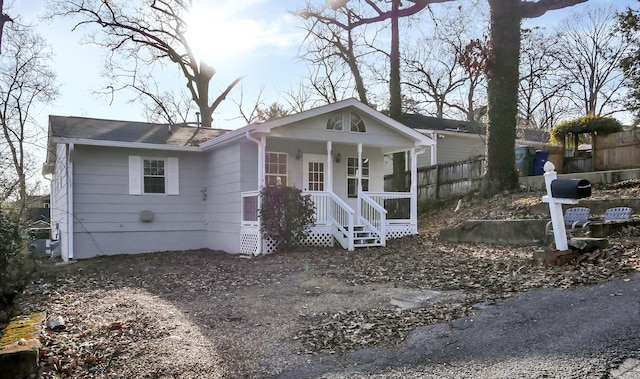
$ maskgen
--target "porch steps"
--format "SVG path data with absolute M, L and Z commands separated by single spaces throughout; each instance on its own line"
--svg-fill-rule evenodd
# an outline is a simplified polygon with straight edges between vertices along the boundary
M 354 247 L 357 248 L 362 247 L 366 247 L 381 246 L 381 244 L 378 240 L 377 237 L 363 225 L 354 225 Z

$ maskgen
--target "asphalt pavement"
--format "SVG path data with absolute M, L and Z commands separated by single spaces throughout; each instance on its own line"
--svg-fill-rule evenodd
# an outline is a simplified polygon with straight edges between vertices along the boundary
M 451 322 L 422 327 L 414 331 L 403 345 L 394 349 L 374 348 L 338 355 L 311 359 L 309 364 L 277 376 L 283 378 L 491 378 L 587 378 L 640 379 L 640 273 L 599 285 L 574 289 L 542 289 L 520 294 L 515 298 L 496 305 L 478 305 L 478 314 Z

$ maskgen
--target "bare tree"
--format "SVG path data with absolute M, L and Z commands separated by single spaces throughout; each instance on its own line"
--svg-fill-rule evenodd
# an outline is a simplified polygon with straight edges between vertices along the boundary
M 57 94 L 54 72 L 48 67 L 48 62 L 51 58 L 51 51 L 41 36 L 34 34 L 30 27 L 21 25 L 14 21 L 5 30 L 5 50 L 0 59 L 0 124 L 2 128 L 2 135 L 0 139 L 0 150 L 4 158 L 2 164 L 10 170 L 3 172 L 4 196 L 10 196 L 18 201 L 16 218 L 20 219 L 24 215 L 28 191 L 27 180 L 36 167 L 35 160 L 31 158 L 29 151 L 32 151 L 35 138 L 34 122 L 29 115 L 35 106 L 52 101 Z
M 210 83 L 216 71 L 207 63 L 197 58 L 187 37 L 188 26 L 185 19 L 191 8 L 191 0 L 109 0 L 53 0 L 51 7 L 51 16 L 75 16 L 81 18 L 74 28 L 92 24 L 101 28 L 102 33 L 93 33 L 87 42 L 108 48 L 107 67 L 108 74 L 119 82 L 112 84 L 113 91 L 132 89 L 144 95 L 157 105 L 163 96 L 152 91 L 154 86 L 146 85 L 152 78 L 148 70 L 158 65 L 171 64 L 178 68 L 180 75 L 185 79 L 190 98 L 196 105 L 202 117 L 202 126 L 211 127 L 213 120 L 213 112 L 241 79 L 236 79 L 212 101 L 210 101 Z M 160 114 L 164 114 L 169 108 L 164 108 Z
M 368 103 L 367 94 L 366 90 L 358 92 L 359 87 L 349 66 L 342 58 L 331 54 L 323 56 L 324 49 L 305 54 L 308 59 L 312 53 L 317 57 L 309 61 L 314 63 L 308 66 L 308 74 L 305 80 L 310 90 L 321 103 L 325 104 L 332 103 L 350 97 L 357 96 L 364 103 Z M 363 82 L 361 86 L 362 90 L 366 87 Z M 365 96 L 364 100 L 359 96 Z M 358 65 L 358 73 L 360 69 Z
M 548 130 L 560 120 L 567 116 L 569 112 L 569 98 L 567 83 L 560 74 L 562 64 L 557 58 L 559 49 L 556 35 L 551 35 L 540 28 L 524 29 L 522 33 L 522 46 L 520 56 L 520 77 L 518 90 L 519 96 L 519 116 L 521 121 L 519 126 L 537 129 Z
M 299 113 L 312 108 L 319 104 L 321 104 L 313 99 L 313 95 L 306 87 L 303 83 L 299 83 L 297 88 L 290 86 L 289 90 L 283 93 L 284 99 L 287 103 L 292 113 Z
M 0 54 L 2 51 L 2 39 L 4 27 L 6 22 L 12 22 L 13 20 L 8 14 L 4 13 L 4 0 L 0 0 Z
M 624 42 L 621 35 L 615 32 L 617 25 L 616 13 L 612 7 L 587 10 L 585 13 L 575 15 L 564 21 L 560 29 L 558 39 L 558 46 L 555 57 L 560 64 L 578 116 L 590 115 L 607 116 L 622 110 L 624 82 L 624 76 L 621 66 L 622 61 L 629 48 L 628 44 Z
M 461 113 L 470 121 L 476 121 L 477 90 L 484 78 L 484 65 L 475 65 L 477 54 L 470 41 L 479 41 L 478 34 L 486 33 L 487 29 L 481 27 L 482 23 L 476 21 L 480 9 L 475 4 L 466 3 L 458 6 L 444 6 L 430 12 L 432 29 L 427 32 L 418 40 L 406 45 L 403 55 L 404 69 L 403 85 L 415 99 L 432 109 L 430 113 L 440 117 L 454 113 Z
M 406 75 L 403 83 L 410 93 L 416 98 L 424 97 L 423 102 L 436 108 L 434 114 L 438 117 L 460 113 L 469 121 L 479 122 L 481 117 L 486 113 L 486 98 L 484 94 L 485 80 L 485 66 L 488 49 L 487 39 L 466 39 L 463 30 L 457 28 L 465 24 L 461 22 L 445 23 L 446 26 L 456 25 L 457 32 L 450 28 L 437 32 L 433 38 L 425 38 L 419 50 L 415 50 L 414 55 L 406 53 L 405 68 Z
M 367 91 L 367 86 L 364 81 L 362 71 L 363 65 L 361 61 L 371 52 L 363 49 L 363 43 L 355 40 L 364 38 L 366 32 L 356 33 L 355 28 L 351 26 L 358 16 L 356 11 L 345 6 L 339 6 L 336 2 L 331 9 L 326 7 L 320 8 L 315 8 L 308 4 L 304 10 L 297 12 L 298 16 L 305 22 L 307 48 L 302 58 L 311 63 L 315 68 L 310 74 L 311 82 L 315 90 L 329 102 L 334 102 L 342 99 L 335 95 L 343 91 L 335 84 L 345 82 L 345 73 L 349 72 L 353 81 L 353 86 L 361 103 L 368 104 Z M 341 70 L 336 68 L 346 66 L 348 70 Z M 328 81 L 327 85 L 323 85 L 323 81 Z M 317 81 L 318 76 L 323 80 Z M 324 69 L 317 68 L 324 65 Z
M 400 52 L 399 19 L 417 14 L 431 4 L 449 2 L 455 0 L 411 0 L 403 4 L 400 0 L 392 0 L 388 2 L 381 2 L 373 0 L 364 0 L 350 7 L 347 1 L 338 1 L 328 2 L 334 14 L 326 14 L 327 7 L 320 10 L 313 9 L 309 6 L 304 10 L 297 13 L 301 18 L 312 21 L 311 27 L 307 30 L 312 31 L 320 24 L 333 31 L 332 38 L 326 41 L 340 51 L 344 43 L 335 44 L 336 36 L 342 36 L 346 34 L 347 47 L 352 49 L 353 34 L 357 29 L 389 20 L 391 25 L 391 39 L 389 57 L 389 116 L 398 121 L 402 121 L 402 102 L 400 72 Z M 349 66 L 356 81 L 356 86 L 361 101 L 368 105 L 366 89 L 361 79 L 361 68 L 352 56 L 341 56 Z M 404 185 L 405 158 L 403 153 L 394 154 L 393 164 L 394 180 L 393 187 L 400 191 Z M 346 53 L 351 53 L 354 51 L 347 48 Z

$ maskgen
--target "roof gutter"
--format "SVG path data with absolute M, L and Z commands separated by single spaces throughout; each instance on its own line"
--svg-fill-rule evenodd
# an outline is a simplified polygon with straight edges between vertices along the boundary
M 86 139 L 64 138 L 57 137 L 52 139 L 52 143 L 56 144 L 56 143 L 76 145 L 98 146 L 107 147 L 133 148 L 140 149 L 167 150 L 174 151 L 201 151 L 200 147 L 194 146 L 166 145 L 167 144 L 154 144 L 134 142 L 107 141 Z

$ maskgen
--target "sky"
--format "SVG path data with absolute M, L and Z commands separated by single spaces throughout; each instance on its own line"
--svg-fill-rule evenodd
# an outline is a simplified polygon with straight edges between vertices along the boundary
M 267 105 L 275 101 L 292 87 L 296 87 L 307 72 L 306 66 L 298 57 L 305 34 L 299 21 L 290 13 L 304 6 L 306 0 L 194 0 L 193 24 L 194 36 L 203 36 L 192 42 L 205 60 L 211 63 L 217 72 L 212 81 L 212 97 L 221 91 L 237 77 L 243 77 L 240 85 L 233 90 L 229 97 L 239 101 L 242 89 L 243 101 L 249 108 L 262 89 L 262 98 Z M 35 24 L 39 33 L 46 37 L 54 52 L 54 62 L 50 65 L 56 71 L 61 93 L 52 105 L 34 110 L 32 115 L 41 128 L 46 129 L 49 115 L 72 116 L 126 120 L 146 121 L 139 104 L 126 102 L 130 97 L 118 96 L 113 100 L 95 96 L 94 92 L 106 86 L 106 79 L 101 78 L 105 51 L 101 48 L 82 44 L 81 40 L 88 30 L 72 31 L 74 19 L 56 19 L 52 21 L 45 21 L 38 18 L 45 12 L 45 0 L 5 0 L 5 8 L 9 7 L 12 17 L 18 15 L 22 22 Z M 587 7 L 595 7 L 611 4 L 621 11 L 628 5 L 638 8 L 638 0 L 590 0 L 585 3 L 572 7 L 550 12 L 523 25 L 529 27 L 534 25 L 551 27 L 574 12 L 581 12 Z M 238 117 L 238 106 L 227 99 L 214 114 L 214 128 L 236 129 L 245 125 Z M 184 80 L 167 78 L 175 81 L 175 86 L 184 86 Z M 47 136 L 43 136 L 41 153 L 44 161 L 44 147 Z M 321 5 L 325 0 L 311 0 Z

